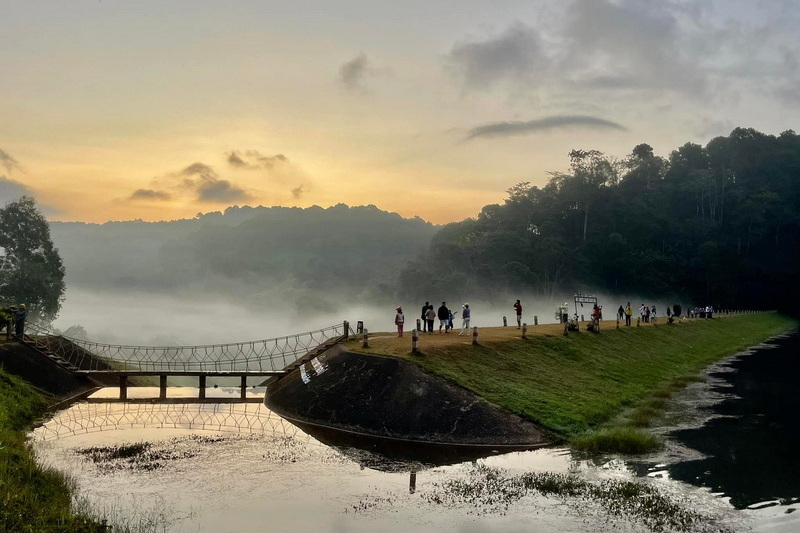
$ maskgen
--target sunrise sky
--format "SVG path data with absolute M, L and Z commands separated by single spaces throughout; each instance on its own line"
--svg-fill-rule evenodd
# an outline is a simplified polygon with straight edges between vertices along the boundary
M 550 171 L 566 171 L 571 148 L 593 148 L 621 158 L 645 141 L 663 156 L 687 141 L 702 144 L 741 125 L 772 134 L 800 127 L 800 2 L 789 0 L 516 1 L 492 0 L 378 2 L 367 0 L 307 1 L 115 0 L 0 0 L 0 202 L 32 193 L 51 220 L 170 220 L 239 205 L 327 206 L 338 203 L 367 204 L 440 223 L 475 216 L 483 204 L 503 201 L 506 189 L 523 180 L 543 186 Z

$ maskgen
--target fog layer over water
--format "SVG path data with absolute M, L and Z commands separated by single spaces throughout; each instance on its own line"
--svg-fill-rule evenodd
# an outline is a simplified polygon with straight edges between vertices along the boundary
M 166 292 L 96 291 L 79 288 L 68 288 L 64 305 L 53 325 L 62 331 L 76 325 L 82 326 L 90 340 L 115 344 L 148 345 L 192 345 L 234 342 L 271 338 L 309 331 L 349 321 L 354 329 L 358 321 L 363 321 L 366 328 L 372 333 L 394 331 L 395 306 L 403 306 L 407 332 L 413 328 L 425 302 L 388 301 L 382 305 L 362 301 L 347 295 L 320 294 L 318 306 L 313 298 L 301 302 L 295 301 L 278 287 L 257 306 L 243 304 L 217 296 L 211 298 L 201 291 L 180 293 Z M 553 323 L 555 307 L 567 302 L 571 316 L 575 311 L 572 294 L 547 300 L 529 294 L 500 296 L 492 303 L 472 299 L 454 290 L 454 295 L 429 300 L 436 310 L 446 300 L 448 308 L 455 312 L 454 326 L 460 329 L 462 305 L 468 302 L 472 311 L 471 326 L 484 327 L 502 326 L 504 315 L 509 326 L 517 326 L 513 304 L 518 297 L 523 304 L 523 322 L 533 325 L 535 315 L 541 323 Z M 606 319 L 614 317 L 619 306 L 630 300 L 636 317 L 640 302 L 658 305 L 659 316 L 664 316 L 666 303 L 596 294 Z M 589 320 L 591 305 L 578 306 L 578 314 Z

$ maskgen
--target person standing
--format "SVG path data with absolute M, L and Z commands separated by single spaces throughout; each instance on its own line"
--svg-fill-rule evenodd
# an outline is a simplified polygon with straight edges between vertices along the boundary
M 625 318 L 626 326 L 631 326 L 632 311 L 632 307 L 629 301 L 625 309 Z
M 397 327 L 398 337 L 403 337 L 404 319 L 404 315 L 402 311 L 402 307 L 396 307 L 396 312 L 395 323 Z
M 424 315 L 427 332 L 430 334 L 432 334 L 434 326 L 434 322 L 437 315 L 433 308 L 433 306 L 429 305 L 426 310 Z
M 445 333 L 449 333 L 449 316 L 450 312 L 446 305 L 446 302 L 443 301 L 441 306 L 437 309 L 437 314 L 439 321 L 439 333 L 441 333 L 443 326 L 445 329 Z
M 623 320 L 625 313 L 625 311 L 622 305 L 620 305 L 617 311 L 617 315 L 619 320 Z
M 421 318 L 423 326 L 423 330 L 425 329 L 426 319 L 426 313 L 430 304 L 426 301 L 421 310 Z
M 20 303 L 17 308 L 14 312 L 15 328 L 15 334 L 17 338 L 22 339 L 24 335 L 24 331 L 25 323 L 27 315 L 26 307 L 24 303 Z
M 470 324 L 471 312 L 468 303 L 464 303 L 462 307 L 462 326 L 461 331 L 458 335 L 463 335 L 466 330 L 467 334 L 469 332 Z
M 517 325 L 517 329 L 521 329 L 522 317 L 522 308 L 521 303 L 519 299 L 517 299 L 516 302 L 513 307 L 515 309 L 516 315 Z

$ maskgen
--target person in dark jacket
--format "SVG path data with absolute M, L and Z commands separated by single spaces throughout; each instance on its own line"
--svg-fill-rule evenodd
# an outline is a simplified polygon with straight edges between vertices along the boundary
M 21 339 L 24 334 L 25 321 L 27 317 L 27 312 L 25 304 L 21 303 L 14 312 L 15 328 L 15 333 L 16 337 Z
M 439 326 L 439 330 L 440 334 L 443 326 L 445 329 L 445 333 L 449 333 L 449 320 L 450 312 L 446 305 L 446 302 L 442 302 L 442 305 L 438 308 L 437 315 L 440 322 Z

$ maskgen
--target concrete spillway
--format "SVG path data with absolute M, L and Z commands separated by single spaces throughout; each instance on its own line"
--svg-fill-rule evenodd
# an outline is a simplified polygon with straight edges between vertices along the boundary
M 417 365 L 401 359 L 350 352 L 338 345 L 302 364 L 289 374 L 269 384 L 264 403 L 273 411 L 304 426 L 309 425 L 374 437 L 442 444 L 511 446 L 541 446 L 552 442 L 551 436 L 531 422 L 495 406 L 466 390 L 421 370 Z

